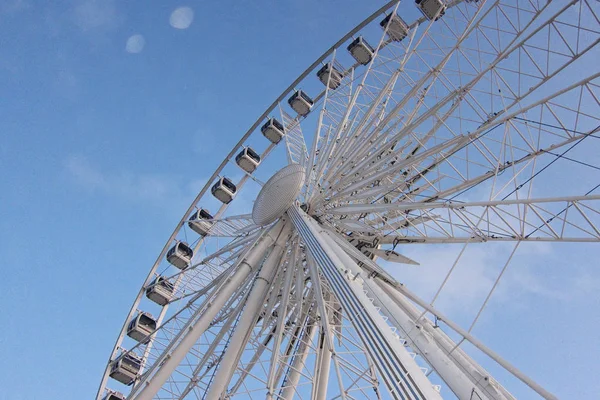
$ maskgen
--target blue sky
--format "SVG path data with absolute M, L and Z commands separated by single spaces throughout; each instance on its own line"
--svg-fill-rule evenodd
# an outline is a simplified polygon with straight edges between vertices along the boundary
M 167 0 L 149 3 L 83 0 L 58 1 L 0 0 L 0 203 L 2 207 L 0 253 L 5 264 L 1 296 L 3 323 L 0 342 L 3 353 L 0 363 L 0 399 L 80 399 L 93 397 L 107 358 L 130 304 L 157 254 L 187 206 L 225 154 L 277 95 L 329 46 L 379 6 L 380 2 L 352 0 L 177 2 Z M 519 253 L 526 268 L 508 275 L 507 283 L 474 333 L 562 398 L 593 398 L 600 390 L 597 373 L 600 296 L 597 291 L 600 275 L 590 246 L 565 245 L 550 249 L 543 246 Z M 473 298 L 481 298 L 480 284 L 490 280 L 488 271 L 481 268 L 470 272 L 449 296 L 473 292 Z M 187 30 L 171 26 L 170 15 L 179 7 L 190 7 L 195 15 Z M 417 248 L 406 254 L 418 260 L 434 275 L 433 254 Z M 494 253 L 474 250 L 473 264 L 487 266 Z M 452 257 L 459 249 L 440 247 L 436 260 Z M 406 273 L 408 278 L 429 288 L 427 279 L 413 271 Z M 447 307 L 464 326 L 473 317 Z M 521 398 L 535 398 L 517 386 Z

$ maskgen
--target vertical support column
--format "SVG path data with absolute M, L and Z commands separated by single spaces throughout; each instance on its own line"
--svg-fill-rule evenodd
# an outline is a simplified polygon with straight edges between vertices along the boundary
M 150 379 L 140 383 L 143 387 L 132 400 L 151 400 L 158 392 L 200 337 L 206 330 L 214 318 L 237 288 L 249 275 L 262 260 L 266 251 L 277 239 L 278 235 L 283 229 L 283 221 L 274 225 L 271 229 L 247 255 L 241 262 L 235 273 L 229 278 L 227 282 L 214 297 L 197 321 L 189 327 L 187 332 L 180 341 L 164 359 L 163 363 L 159 366 L 156 372 Z
M 303 336 L 301 337 L 291 365 L 284 379 L 283 386 L 280 397 L 285 400 L 292 400 L 301 375 L 300 371 L 302 370 L 307 358 L 309 354 L 309 344 L 313 341 L 316 330 L 315 327 L 314 322 L 309 319 Z
M 469 333 L 463 329 L 442 313 L 426 302 L 421 299 L 405 287 L 394 288 L 394 291 L 398 291 L 405 296 L 426 310 L 434 315 L 461 336 L 501 366 L 507 371 L 527 385 L 542 397 L 547 400 L 558 400 L 558 398 L 531 379 L 501 357 Z
M 438 344 L 436 340 L 420 325 L 416 324 L 396 303 L 391 300 L 381 288 L 369 279 L 365 279 L 365 287 L 368 293 L 386 316 L 390 318 L 393 323 L 404 332 L 405 336 L 413 350 L 422 356 L 438 374 L 460 400 L 470 400 L 474 398 L 484 400 L 494 399 L 499 400 L 505 400 L 505 396 L 498 397 L 488 392 L 478 381 L 479 376 L 469 375 L 464 371 L 473 372 L 462 368 L 453 361 Z
M 460 400 L 470 400 L 474 397 L 480 400 L 487 400 L 491 398 L 497 400 L 506 400 L 504 396 L 498 393 L 499 397 L 488 394 L 486 388 L 478 381 L 483 377 L 479 375 L 467 375 L 464 371 L 475 371 L 471 369 L 463 369 L 450 358 L 429 333 L 424 330 L 422 326 L 418 325 L 371 279 L 367 275 L 344 250 L 340 248 L 330 236 L 326 234 L 324 238 L 330 245 L 332 249 L 344 264 L 352 267 L 356 282 L 360 282 L 374 302 L 393 323 L 404 332 L 409 343 L 413 349 L 423 357 L 445 382 Z
M 450 354 L 451 359 L 463 369 L 466 371 L 472 382 L 476 383 L 491 398 L 495 400 L 516 400 L 513 396 L 493 378 L 490 375 L 482 366 L 477 363 L 460 348 L 456 348 L 456 343 L 440 329 L 433 326 L 433 323 L 427 318 L 415 307 L 403 296 L 384 282 L 376 281 L 377 286 L 402 310 L 411 321 L 418 321 L 419 326 L 434 339 L 438 346 L 442 348 L 446 354 Z
M 333 336 L 331 331 L 328 331 L 321 326 L 320 330 L 319 347 L 315 371 L 315 377 L 313 389 L 313 395 L 312 399 L 317 400 L 324 400 L 326 397 L 329 380 L 330 367 L 332 358 L 332 349 L 330 349 L 329 345 L 333 340 Z M 327 318 L 327 316 L 322 316 L 322 318 Z
M 296 207 L 292 207 L 287 212 L 318 266 L 345 311 L 351 315 L 351 321 L 369 354 L 373 359 L 382 378 L 391 395 L 395 399 L 441 400 L 441 396 L 434 388 L 423 372 L 399 341 L 395 338 L 391 329 L 363 291 L 361 284 L 351 280 L 346 272 L 351 266 L 341 261 L 332 248 L 321 228 L 317 223 Z M 358 268 L 357 264 L 352 261 L 353 267 Z
M 212 382 L 207 393 L 207 399 L 222 399 L 231 379 L 236 369 L 237 364 L 257 322 L 257 317 L 259 312 L 265 303 L 265 298 L 268 293 L 269 288 L 275 275 L 276 269 L 280 263 L 290 231 L 291 227 L 289 223 L 285 222 L 274 244 L 271 251 L 260 270 L 246 302 L 246 306 L 231 338 L 230 341 L 234 345 L 227 348 Z
M 277 322 L 274 334 L 275 339 L 274 340 L 271 359 L 271 363 L 267 380 L 267 394 L 266 399 L 271 400 L 273 399 L 276 374 L 276 369 L 279 359 L 281 345 L 284 333 L 284 325 L 285 321 L 288 317 L 288 306 L 292 284 L 294 276 L 297 260 L 298 262 L 298 243 L 296 242 L 291 254 L 283 280 L 282 291 L 281 290 L 282 295 L 277 318 Z

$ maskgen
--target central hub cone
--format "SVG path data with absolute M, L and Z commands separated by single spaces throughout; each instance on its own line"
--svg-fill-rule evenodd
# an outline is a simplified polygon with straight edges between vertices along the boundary
M 282 215 L 294 203 L 301 191 L 304 182 L 305 174 L 304 168 L 300 165 L 296 164 L 291 164 L 280 170 L 271 177 L 262 188 L 254 203 L 252 215 L 255 224 L 262 226 L 266 225 L 274 221 Z

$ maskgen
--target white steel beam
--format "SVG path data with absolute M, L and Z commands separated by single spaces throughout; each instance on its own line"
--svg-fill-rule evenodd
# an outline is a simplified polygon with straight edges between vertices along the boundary
M 469 342 L 505 369 L 532 389 L 542 397 L 547 400 L 558 400 L 558 398 L 538 384 L 504 359 L 473 336 L 444 315 L 438 310 L 414 294 L 403 285 L 396 287 L 386 292 L 396 298 L 399 292 L 421 307 L 435 316 L 438 320 L 443 322 Z
M 474 243 L 497 242 L 513 242 L 517 241 L 530 242 L 557 242 L 580 243 L 598 243 L 600 239 L 593 237 L 583 237 L 579 238 L 567 237 L 558 238 L 552 237 L 529 237 L 525 238 L 511 237 L 498 237 L 486 236 L 470 237 L 466 236 L 462 237 L 434 237 L 411 235 L 407 236 L 401 235 L 390 235 L 380 237 L 379 244 L 455 244 Z M 357 240 L 372 241 L 376 237 L 370 236 L 357 236 Z
M 394 399 L 404 399 L 441 400 L 441 396 L 434 388 L 415 361 L 400 342 L 364 292 L 361 284 L 351 279 L 352 274 L 348 275 L 345 271 L 358 268 L 354 262 L 343 263 L 332 249 L 331 244 L 322 230 L 308 215 L 297 208 L 293 207 L 287 211 L 300 235 L 329 284 L 342 307 L 351 317 L 351 321 L 370 355 L 373 359 L 390 393 Z
M 339 215 L 358 214 L 373 212 L 400 211 L 426 209 L 437 209 L 441 208 L 448 209 L 463 209 L 469 207 L 488 207 L 544 203 L 574 203 L 580 201 L 589 201 L 600 200 L 600 195 L 589 195 L 585 196 L 570 196 L 547 198 L 531 198 L 493 201 L 465 202 L 430 202 L 426 203 L 420 202 L 412 203 L 408 202 L 404 203 L 384 204 L 351 204 L 337 207 L 327 210 L 327 213 Z
M 486 391 L 494 393 L 499 390 L 506 399 L 514 400 L 514 398 L 506 389 L 490 376 L 490 374 L 480 365 L 476 362 L 449 337 L 440 327 L 435 325 L 418 309 L 406 298 L 395 290 L 391 285 L 376 278 L 375 282 L 383 291 L 387 293 L 390 299 L 396 303 L 412 320 L 417 322 L 437 343 L 460 367 L 468 371 L 472 371 L 468 374 L 473 377 L 479 377 L 478 382 L 483 386 Z
M 445 350 L 439 346 L 430 334 L 412 320 L 376 283 L 369 275 L 356 265 L 355 281 L 362 283 L 364 288 L 369 296 L 374 299 L 374 304 L 381 308 L 382 312 L 395 323 L 396 327 L 407 333 L 406 337 L 411 347 L 422 356 L 446 383 L 460 400 L 471 400 L 475 398 L 482 400 L 508 400 L 502 393 L 487 389 L 487 381 L 479 382 L 484 377 L 480 375 L 469 375 L 447 355 Z M 339 247 L 331 247 L 346 266 L 352 262 L 351 258 Z M 329 235 L 330 244 L 334 243 Z M 473 368 L 467 371 L 472 372 Z
M 284 332 L 284 325 L 285 321 L 288 317 L 287 312 L 291 289 L 297 262 L 298 260 L 298 244 L 295 243 L 284 275 L 283 284 L 281 293 L 282 295 L 278 313 L 276 325 L 274 334 L 275 340 L 274 340 L 270 367 L 267 382 L 267 400 L 273 399 L 276 373 L 276 368 L 279 361 L 279 354 Z
M 264 305 L 266 296 L 281 260 L 290 231 L 291 227 L 290 223 L 284 223 L 283 227 L 279 233 L 273 245 L 270 253 L 264 262 L 254 282 L 253 286 L 246 302 L 246 305 L 240 319 L 230 340 L 233 346 L 228 346 L 212 381 L 207 394 L 207 398 L 212 399 L 221 399 L 224 395 L 230 380 L 236 370 L 236 366 L 246 346 L 257 320 L 258 314 Z
M 331 316 L 330 310 L 327 306 L 322 287 L 317 263 L 311 253 L 307 253 L 307 264 L 314 290 L 313 291 L 318 308 L 320 317 L 319 321 L 321 335 L 319 339 L 319 344 L 317 348 L 317 360 L 315 364 L 315 379 L 313 382 L 313 388 L 312 397 L 322 400 L 326 394 L 329 377 L 331 361 L 335 353 L 333 337 L 333 329 L 329 321 Z M 346 400 L 342 379 L 340 373 L 338 360 L 334 359 L 335 368 L 342 400 Z M 331 301 L 331 295 L 329 292 L 326 297 Z
M 321 325 L 320 332 L 320 336 L 318 341 L 317 354 L 317 360 L 315 364 L 315 368 L 313 384 L 313 393 L 312 400 L 325 400 L 329 381 L 330 371 L 330 366 L 332 358 L 332 349 L 330 349 L 329 344 L 333 342 L 333 337 L 332 332 L 325 330 Z M 328 316 L 323 316 L 320 318 L 328 318 Z
M 237 288 L 255 269 L 263 258 L 267 249 L 276 241 L 279 234 L 284 229 L 283 222 L 280 221 L 251 249 L 242 261 L 236 271 L 219 290 L 197 321 L 188 327 L 187 331 L 179 343 L 168 354 L 163 357 L 163 361 L 152 376 L 148 377 L 137 386 L 142 388 L 131 400 L 152 400 L 200 337 L 207 329 L 214 318 Z
M 437 343 L 429 332 L 425 331 L 422 326 L 413 320 L 371 279 L 364 277 L 363 282 L 368 294 L 374 299 L 375 304 L 379 306 L 384 314 L 389 317 L 392 323 L 404 332 L 404 339 L 408 340 L 408 345 L 416 352 L 421 355 L 444 381 L 456 396 L 461 400 L 470 400 L 474 398 L 485 400 L 491 399 L 500 400 L 507 400 L 501 393 L 489 393 L 479 381 L 482 377 L 473 375 L 458 366 Z
M 352 204 L 331 209 L 331 214 L 344 215 L 353 215 L 386 213 L 386 224 L 379 235 L 379 243 L 406 243 L 410 242 L 443 243 L 463 242 L 467 240 L 474 242 L 482 242 L 492 240 L 522 240 L 592 242 L 600 241 L 600 233 L 596 227 L 600 214 L 590 206 L 600 201 L 600 195 L 566 197 L 472 202 L 442 202 L 416 203 L 404 202 L 392 204 Z M 426 217 L 440 228 L 436 234 L 423 234 L 423 238 L 413 237 L 415 231 L 420 234 L 408 220 L 416 216 Z M 437 209 L 444 209 L 438 215 L 431 212 Z M 365 241 L 372 241 L 374 237 L 365 237 Z M 568 209 L 574 210 L 567 214 Z
M 286 400 L 292 400 L 301 376 L 301 372 L 305 365 L 310 349 L 309 344 L 313 341 L 315 333 L 317 330 L 314 322 L 308 316 L 307 324 L 302 331 L 302 335 L 299 339 L 300 341 L 293 357 L 292 363 L 289 367 L 283 382 L 281 392 L 279 398 Z
M 196 387 L 199 374 L 204 367 L 204 373 L 205 375 L 210 368 L 206 368 L 206 364 L 214 355 L 215 350 L 219 345 L 224 336 L 229 332 L 229 330 L 234 323 L 244 306 L 245 300 L 242 298 L 234 311 L 229 316 L 217 335 L 215 337 L 204 353 L 201 360 L 197 364 L 192 374 L 192 378 L 181 393 L 177 400 L 182 400 Z

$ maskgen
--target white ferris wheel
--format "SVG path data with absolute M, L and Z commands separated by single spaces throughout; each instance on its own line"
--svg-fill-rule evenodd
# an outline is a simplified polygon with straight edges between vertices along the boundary
M 472 330 L 518 247 L 531 242 L 580 242 L 583 247 L 600 240 L 600 169 L 580 154 L 600 139 L 600 4 L 596 1 L 489 0 L 469 1 L 416 0 L 388 2 L 345 35 L 312 64 L 260 116 L 221 163 L 185 213 L 152 266 L 125 320 L 101 380 L 96 400 L 203 399 L 413 399 L 509 400 L 516 397 L 475 360 L 487 359 L 546 400 L 557 398 L 473 335 Z M 468 246 L 489 246 L 497 241 L 507 244 L 502 267 L 470 327 L 458 325 L 435 306 Z M 453 245 L 461 249 L 433 297 L 426 298 L 402 283 L 402 270 L 419 263 L 406 255 L 411 246 Z

